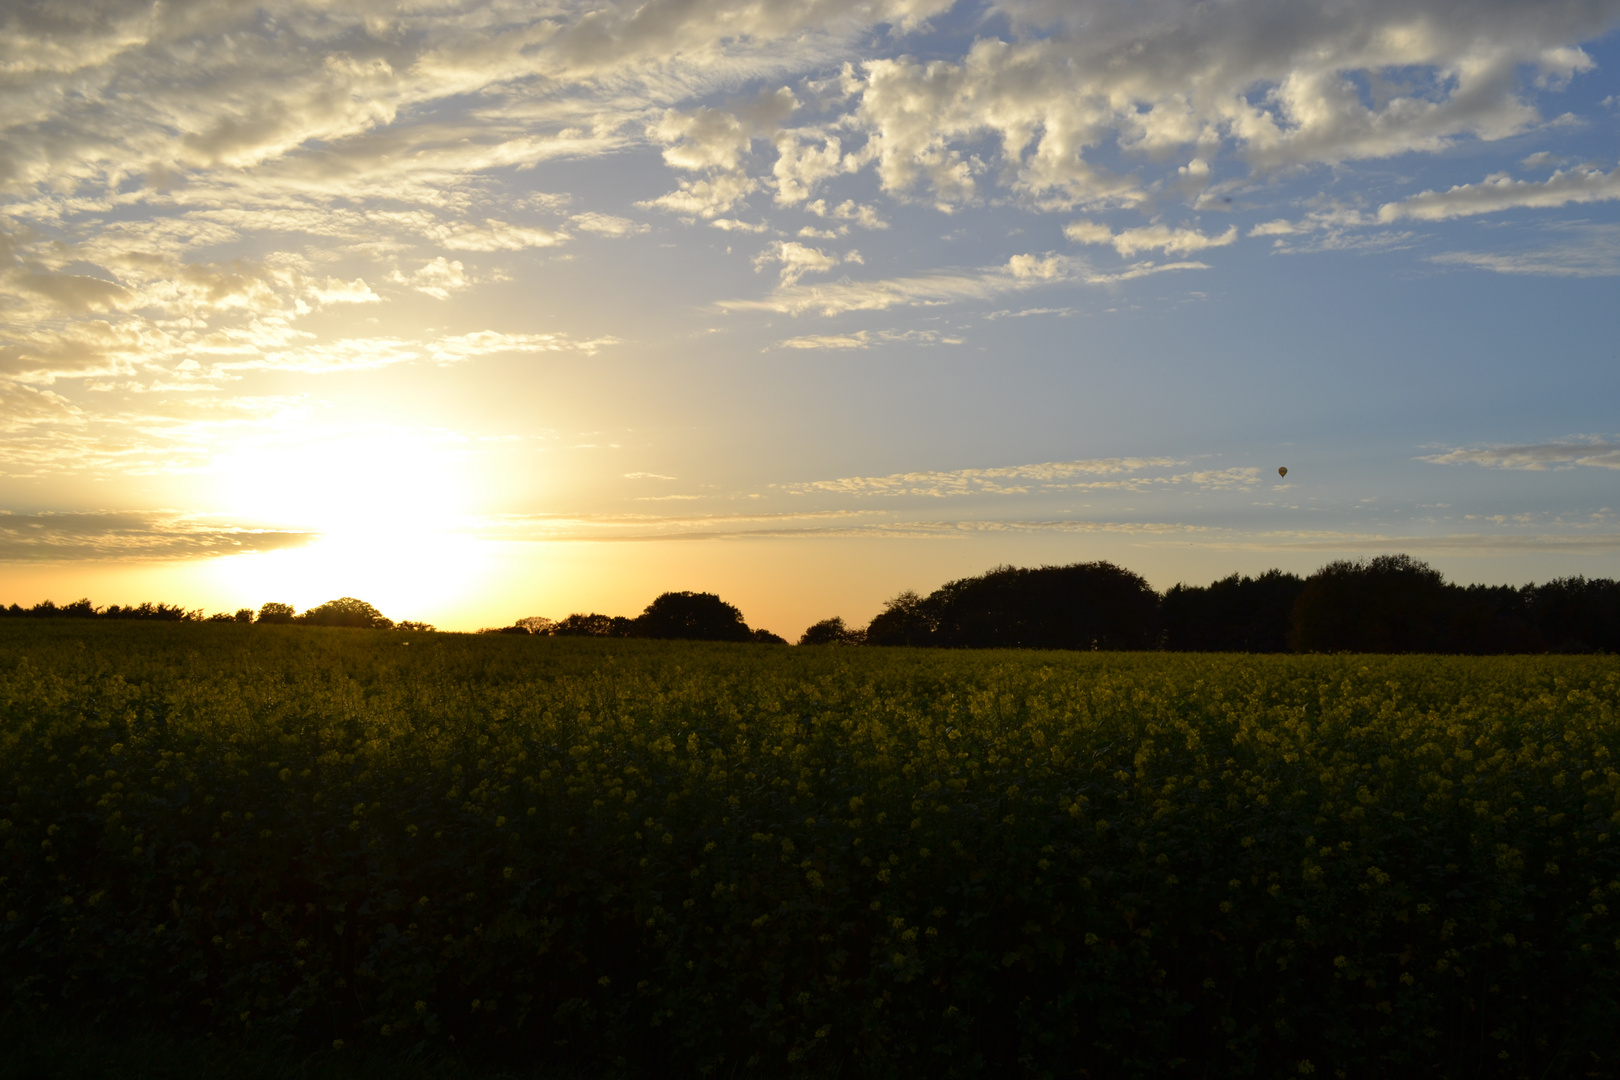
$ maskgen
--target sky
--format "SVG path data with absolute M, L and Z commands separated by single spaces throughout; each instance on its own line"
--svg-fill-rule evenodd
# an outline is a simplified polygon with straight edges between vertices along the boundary
M 169 601 L 212 611 L 359 596 L 391 616 L 463 630 L 579 611 L 634 615 L 663 590 L 713 591 L 785 638 L 833 614 L 863 624 L 889 597 L 995 567 L 1114 560 L 1161 588 L 1278 567 L 1305 574 L 1331 560 L 1405 551 L 1466 584 L 1620 574 L 1620 0 L 1010 0 L 649 0 L 645 3 L 11 0 L 0 6 L 0 603 Z

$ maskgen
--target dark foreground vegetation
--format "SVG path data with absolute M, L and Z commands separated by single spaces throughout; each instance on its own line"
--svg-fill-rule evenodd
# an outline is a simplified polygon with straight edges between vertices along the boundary
M 1613 1016 L 1620 1014 L 1619 665 L 1612 657 L 1391 657 L 755 648 L 720 644 L 49 620 L 0 624 L 0 982 L 10 1024 L 124 1026 L 207 1045 L 276 1045 L 305 1060 L 469 1053 L 488 1068 L 578 1068 L 586 1075 L 1235 1077 L 1324 1076 L 1529 1077 L 1617 1074 Z

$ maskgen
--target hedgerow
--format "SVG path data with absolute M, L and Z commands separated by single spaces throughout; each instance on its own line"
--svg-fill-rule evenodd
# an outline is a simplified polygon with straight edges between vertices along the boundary
M 1529 1076 L 1612 1071 L 1620 970 L 1617 731 L 1620 667 L 1612 658 L 1271 657 L 772 648 L 635 641 L 63 622 L 0 627 L 1 978 L 14 1014 L 134 1018 L 175 1031 L 278 1033 L 308 1046 L 422 1042 L 616 1069 L 725 1074 L 1212 1076 L 1342 1075 Z

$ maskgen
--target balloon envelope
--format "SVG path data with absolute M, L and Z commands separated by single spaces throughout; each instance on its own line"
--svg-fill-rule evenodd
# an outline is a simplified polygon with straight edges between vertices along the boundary
M 1286 467 L 1281 467 L 1277 470 L 1280 477 L 1286 477 L 1288 470 Z

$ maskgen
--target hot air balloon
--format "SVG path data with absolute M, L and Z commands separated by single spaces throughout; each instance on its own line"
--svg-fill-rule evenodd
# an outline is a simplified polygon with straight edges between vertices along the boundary
M 1278 472 L 1279 477 L 1285 478 L 1289 470 L 1285 467 L 1279 467 Z

